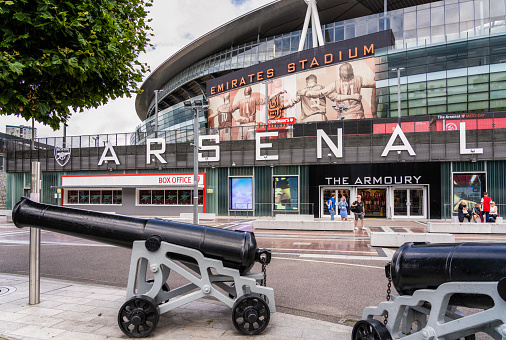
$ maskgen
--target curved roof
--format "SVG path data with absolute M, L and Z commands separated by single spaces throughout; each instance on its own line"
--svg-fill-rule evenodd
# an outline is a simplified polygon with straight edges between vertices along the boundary
M 208 56 L 226 49 L 233 45 L 238 45 L 243 43 L 257 40 L 258 35 L 262 38 L 269 37 L 302 29 L 307 8 L 305 0 L 277 0 L 237 18 L 221 26 L 192 42 L 174 54 L 153 71 L 141 86 L 142 93 L 136 96 L 135 106 L 138 116 L 143 122 L 146 118 L 148 107 L 154 96 L 154 91 L 160 88 L 181 71 Z M 334 22 L 368 15 L 383 12 L 383 0 L 317 0 L 320 21 L 322 25 Z M 389 0 L 388 5 L 388 10 L 393 10 L 435 1 L 436 0 Z

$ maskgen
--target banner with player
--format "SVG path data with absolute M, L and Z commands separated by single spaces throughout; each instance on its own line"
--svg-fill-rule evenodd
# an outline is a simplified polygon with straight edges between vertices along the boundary
M 376 98 L 375 61 L 374 57 L 361 59 L 325 67 L 316 68 L 254 84 L 238 88 L 209 98 L 208 127 L 212 129 L 219 129 L 220 140 L 243 140 L 252 139 L 257 128 L 263 127 L 267 124 L 274 127 L 285 126 L 289 124 L 340 120 L 371 118 L 376 118 Z M 279 137 L 290 136 L 281 133 Z

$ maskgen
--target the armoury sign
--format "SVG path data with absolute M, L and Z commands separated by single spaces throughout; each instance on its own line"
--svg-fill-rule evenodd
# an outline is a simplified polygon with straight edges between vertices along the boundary
M 411 156 L 417 156 L 408 139 L 404 133 L 400 125 L 397 125 L 389 139 L 381 155 L 383 157 L 387 157 L 390 152 L 406 152 Z M 208 156 L 205 158 L 201 152 L 198 153 L 198 162 L 216 162 L 220 161 L 220 135 L 204 135 L 199 137 L 199 150 L 207 152 Z M 321 129 L 317 130 L 317 158 L 321 159 L 323 156 L 323 144 L 324 142 L 336 158 L 342 158 L 344 150 L 342 129 L 340 127 L 337 131 L 337 144 Z M 267 149 L 272 148 L 272 143 L 262 142 L 262 139 L 267 138 L 278 137 L 278 131 L 274 132 L 257 132 L 255 135 L 255 159 L 259 161 L 274 161 L 278 160 L 278 155 L 262 153 L 262 149 Z M 164 164 L 168 163 L 164 157 L 166 150 L 166 142 L 164 138 L 155 138 L 146 140 L 146 164 L 151 164 L 153 158 Z M 483 148 L 478 148 L 468 149 L 466 145 L 466 122 L 460 122 L 460 154 L 483 154 Z M 114 161 L 117 166 L 121 164 L 111 142 L 107 141 L 98 163 L 99 167 L 107 161 Z M 214 142 L 214 145 L 203 145 L 203 141 Z M 400 143 L 393 145 L 399 139 Z
M 54 152 L 54 156 L 57 163 L 61 166 L 65 166 L 70 159 L 71 153 L 71 148 L 63 147 L 55 147 Z
M 391 46 L 394 42 L 393 34 L 391 30 L 387 30 L 371 34 L 338 42 L 315 48 L 302 51 L 249 67 L 226 75 L 221 77 L 209 80 L 206 84 L 207 88 L 207 94 L 211 96 L 245 86 L 294 73 L 315 68 L 337 64 L 352 60 L 374 55 L 375 49 Z

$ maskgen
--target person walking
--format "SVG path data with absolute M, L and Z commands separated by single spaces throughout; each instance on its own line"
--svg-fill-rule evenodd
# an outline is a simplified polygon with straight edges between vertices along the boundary
M 364 218 L 365 214 L 364 209 L 364 204 L 361 198 L 361 195 L 357 195 L 357 200 L 352 203 L 351 206 L 353 213 L 354 211 L 355 219 L 355 230 L 358 230 L 358 221 L 360 218 L 361 222 L 362 230 L 366 229 L 364 225 Z
M 341 200 L 339 202 L 338 207 L 342 221 L 347 221 L 347 217 L 348 215 L 347 211 L 348 207 L 348 203 L 346 202 L 346 198 L 343 194 L 343 196 L 341 196 Z
M 481 209 L 483 217 L 485 223 L 488 223 L 489 221 L 490 207 L 491 198 L 489 197 L 487 192 L 484 192 L 484 196 L 481 200 Z
M 464 218 L 467 218 L 469 223 L 471 220 L 471 215 L 470 215 L 466 204 L 464 200 L 461 200 L 458 207 L 458 218 L 460 223 L 464 222 Z
M 330 213 L 331 219 L 331 221 L 334 221 L 335 211 L 336 203 L 335 199 L 336 195 L 335 193 L 332 193 L 331 197 L 327 202 L 327 206 Z

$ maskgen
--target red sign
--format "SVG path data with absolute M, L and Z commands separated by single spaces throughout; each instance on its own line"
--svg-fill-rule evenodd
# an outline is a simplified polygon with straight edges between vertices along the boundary
M 278 124 L 291 124 L 295 123 L 295 117 L 288 117 L 286 118 L 280 118 L 272 119 L 268 119 L 268 124 L 273 124 L 271 125 Z

